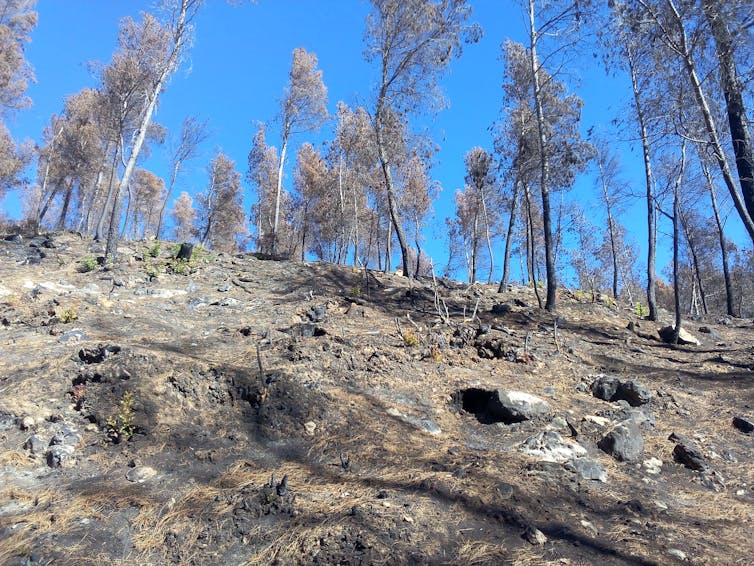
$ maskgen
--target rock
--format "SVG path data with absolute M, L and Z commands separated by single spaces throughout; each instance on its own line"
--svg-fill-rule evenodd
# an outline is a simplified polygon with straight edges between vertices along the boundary
M 608 478 L 607 473 L 603 466 L 597 462 L 586 458 L 576 458 L 566 464 L 566 469 L 572 470 L 584 479 L 597 481 L 606 482 Z
M 697 471 L 707 471 L 709 467 L 699 446 L 690 439 L 684 436 L 673 433 L 669 437 L 670 440 L 676 443 L 673 453 L 674 459 L 679 463 L 690 469 Z
M 141 466 L 130 469 L 126 474 L 126 480 L 136 483 L 142 483 L 152 478 L 157 475 L 156 470 L 148 466 Z
M 664 461 L 654 457 L 652 457 L 643 461 L 642 465 L 645 470 L 648 474 L 655 475 L 660 473 Z
M 678 344 L 683 345 L 700 345 L 701 343 L 699 340 L 683 328 L 681 328 L 678 339 Z M 671 343 L 673 338 L 674 330 L 675 330 L 673 326 L 666 326 L 657 331 L 663 341 L 667 343 Z
M 623 381 L 613 376 L 599 375 L 592 383 L 590 387 L 592 394 L 596 397 L 610 402 L 625 401 L 632 406 L 640 406 L 649 403 L 653 396 L 651 391 L 639 382 L 634 380 L 629 380 Z
M 616 397 L 617 392 L 620 385 L 620 380 L 614 377 L 608 376 L 598 376 L 592 383 L 590 388 L 594 397 L 607 401 L 613 401 Z
M 317 427 L 316 423 L 312 421 L 307 421 L 309 422 L 304 423 L 304 428 L 307 435 L 312 436 L 313 436 Z
M 35 427 L 36 423 L 36 421 L 34 417 L 30 416 L 27 416 L 22 419 L 21 424 L 21 429 L 24 430 L 29 430 Z
M 32 455 L 39 455 L 44 453 L 48 445 L 48 443 L 44 438 L 39 435 L 34 434 L 29 437 L 24 443 L 23 448 L 29 450 Z
M 564 440 L 560 434 L 554 431 L 544 431 L 524 441 L 520 446 L 520 450 L 527 455 L 532 456 L 542 461 L 548 462 L 565 463 L 580 457 L 584 456 L 588 453 L 585 448 L 576 442 Z
M 65 445 L 76 446 L 81 441 L 81 437 L 76 428 L 67 425 L 62 427 L 60 431 L 54 435 L 50 442 L 50 446 Z
M 62 343 L 71 342 L 86 341 L 90 339 L 88 335 L 84 333 L 81 329 L 73 329 L 73 330 L 66 332 L 58 338 L 58 342 Z
M 491 314 L 499 316 L 504 316 L 511 312 L 512 308 L 510 304 L 504 303 L 500 303 L 492 305 Z
M 15 427 L 17 423 L 17 419 L 15 415 L 8 413 L 4 412 L 0 412 L 0 430 L 7 430 Z
M 754 419 L 748 418 L 741 416 L 735 416 L 733 419 L 733 426 L 740 431 L 746 434 L 750 434 L 754 433 Z
M 618 390 L 619 398 L 626 400 L 632 407 L 640 406 L 649 403 L 652 398 L 652 392 L 640 383 L 633 380 L 621 382 Z
M 74 447 L 70 445 L 58 445 L 50 447 L 47 452 L 46 457 L 48 466 L 52 468 L 62 467 L 64 465 L 69 462 L 71 457 L 74 452 Z
M 698 328 L 698 332 L 702 333 L 707 334 L 712 338 L 718 341 L 721 337 L 719 333 L 714 329 L 708 326 L 702 326 Z
M 508 424 L 540 418 L 548 418 L 551 414 L 551 409 L 549 404 L 542 399 L 533 395 L 524 392 L 516 391 L 506 391 L 499 388 L 491 397 L 488 406 L 488 411 L 491 415 L 499 417 L 500 420 Z
M 523 535 L 526 540 L 533 545 L 544 545 L 548 540 L 546 536 L 542 531 L 532 526 L 528 526 L 523 534 Z
M 81 361 L 86 364 L 92 364 L 101 363 L 104 359 L 110 355 L 119 353 L 121 351 L 121 347 L 116 345 L 104 345 L 100 344 L 95 347 L 91 347 L 83 348 L 79 351 L 78 356 Z
M 631 462 L 637 460 L 641 455 L 643 451 L 644 443 L 639 426 L 636 422 L 629 420 L 618 424 L 604 437 L 598 443 L 598 447 L 605 452 L 611 455 L 617 460 Z
M 686 561 L 687 559 L 687 554 L 682 551 L 678 549 L 672 548 L 667 551 L 670 556 L 672 556 L 677 559 L 682 561 Z
M 593 415 L 587 415 L 582 418 L 583 421 L 590 422 L 599 426 L 604 427 L 608 426 L 611 422 L 609 418 Z
M 326 312 L 327 308 L 325 304 L 321 306 L 312 307 L 307 314 L 310 321 L 314 323 L 321 323 L 326 321 Z

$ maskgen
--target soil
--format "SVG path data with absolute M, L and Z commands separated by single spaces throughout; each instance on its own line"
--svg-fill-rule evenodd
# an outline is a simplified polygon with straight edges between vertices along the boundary
M 69 232 L 0 240 L 0 565 L 71 564 L 449 564 L 753 564 L 754 435 L 732 425 L 735 416 L 749 423 L 754 415 L 754 325 L 751 320 L 714 317 L 684 323 L 701 345 L 672 345 L 662 342 L 657 331 L 672 320 L 670 312 L 654 323 L 609 300 L 586 301 L 582 293 L 559 289 L 557 313 L 539 310 L 533 288 L 514 287 L 499 295 L 495 286 L 421 280 L 316 262 L 269 261 L 247 254 L 233 256 L 201 251 L 190 264 L 176 264 L 171 243 L 128 242 L 120 249 L 118 266 L 83 272 L 81 259 L 102 255 L 101 245 Z M 607 481 L 585 479 L 569 464 L 543 460 L 521 450 L 525 442 L 543 431 L 553 431 L 585 448 L 589 459 L 605 469 Z M 496 390 L 524 392 L 544 399 L 553 410 L 549 418 L 504 422 L 482 409 Z M 618 461 L 597 446 L 613 425 L 639 409 L 644 453 L 636 462 Z M 640 408 L 596 398 L 589 387 L 600 374 L 639 382 L 652 391 L 652 400 Z M 675 437 L 694 441 L 706 466 L 694 471 L 678 460 Z

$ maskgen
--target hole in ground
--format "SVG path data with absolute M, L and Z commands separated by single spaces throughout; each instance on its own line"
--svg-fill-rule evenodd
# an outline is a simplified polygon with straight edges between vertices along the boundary
M 494 407 L 497 397 L 496 392 L 478 388 L 467 388 L 459 391 L 458 396 L 462 409 L 467 412 L 475 415 L 478 421 L 483 424 L 493 424 L 497 422 L 506 422 L 497 411 L 494 411 Z

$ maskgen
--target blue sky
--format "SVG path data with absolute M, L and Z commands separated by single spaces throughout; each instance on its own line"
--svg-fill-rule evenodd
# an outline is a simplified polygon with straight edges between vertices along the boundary
M 256 121 L 272 121 L 289 72 L 292 51 L 300 45 L 317 54 L 329 93 L 329 109 L 333 112 L 339 99 L 351 105 L 370 105 L 376 73 L 363 59 L 363 31 L 369 3 L 356 0 L 263 0 L 234 7 L 221 0 L 207 0 L 197 19 L 194 46 L 161 98 L 156 120 L 173 132 L 179 132 L 183 118 L 191 113 L 208 120 L 212 134 L 199 158 L 188 164 L 174 196 L 185 190 L 194 195 L 206 187 L 206 167 L 218 147 L 228 154 L 243 175 Z M 454 61 L 443 85 L 451 107 L 424 122 L 441 148 L 431 175 L 444 187 L 435 206 L 434 226 L 426 231 L 427 247 L 437 265 L 445 265 L 444 217 L 454 215 L 453 193 L 464 185 L 463 155 L 476 144 L 491 150 L 492 140 L 488 129 L 498 117 L 502 101 L 502 70 L 500 44 L 507 38 L 523 42 L 526 27 L 517 1 L 473 0 L 474 18 L 484 29 L 484 37 L 478 44 L 466 46 L 462 58 Z M 7 124 L 15 138 L 39 140 L 51 114 L 61 112 L 64 97 L 96 83 L 86 65 L 90 61 L 108 62 L 116 45 L 119 18 L 148 10 L 153 3 L 145 0 L 38 0 L 39 24 L 27 49 L 27 58 L 36 70 L 37 82 L 28 91 L 35 105 L 19 114 Z M 629 84 L 625 78 L 608 78 L 597 61 L 589 57 L 585 64 L 574 67 L 568 74 L 572 89 L 584 99 L 583 132 L 592 126 L 606 128 L 612 118 L 625 112 Z M 639 189 L 643 182 L 638 151 L 625 151 L 621 152 L 627 177 Z M 151 159 L 142 165 L 167 179 L 167 149 L 155 147 Z M 640 245 L 646 237 L 640 205 L 625 218 L 629 228 Z M 583 201 L 586 209 L 593 200 L 592 180 L 584 176 L 571 194 Z M 329 139 L 330 131 L 326 128 L 316 137 L 294 139 L 294 144 Z M 10 195 L 3 206 L 12 215 L 18 215 L 17 199 Z M 294 162 L 289 158 L 286 181 L 290 189 Z M 268 143 L 277 144 L 275 126 L 269 129 Z M 246 211 L 250 209 L 252 189 L 246 186 Z M 295 146 L 288 154 L 295 157 Z

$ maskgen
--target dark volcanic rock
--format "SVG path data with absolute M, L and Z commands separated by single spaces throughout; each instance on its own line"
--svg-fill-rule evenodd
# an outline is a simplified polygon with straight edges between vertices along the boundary
M 742 417 L 743 416 L 737 416 L 733 418 L 733 426 L 742 432 L 746 434 L 750 434 L 754 433 L 754 419 Z
M 510 304 L 504 303 L 499 303 L 492 306 L 491 313 L 498 316 L 503 316 L 511 312 L 512 308 Z
M 605 452 L 612 455 L 616 460 L 630 462 L 635 461 L 640 457 L 643 451 L 644 443 L 639 426 L 635 421 L 629 420 L 618 424 L 601 440 L 598 443 L 598 447 Z
M 623 400 L 635 407 L 649 403 L 653 396 L 651 391 L 646 387 L 637 381 L 633 380 L 627 380 L 623 381 L 613 376 L 600 376 L 591 383 L 591 390 L 594 396 L 601 399 L 612 402 Z
M 673 453 L 674 459 L 679 463 L 690 469 L 697 471 L 707 471 L 709 467 L 699 446 L 690 439 L 684 436 L 672 433 L 668 439 L 676 443 Z

